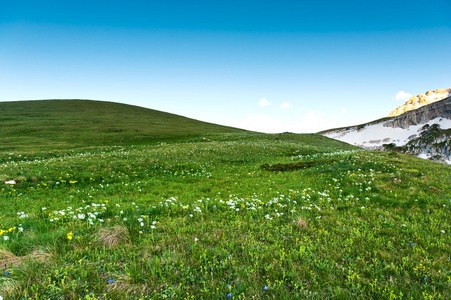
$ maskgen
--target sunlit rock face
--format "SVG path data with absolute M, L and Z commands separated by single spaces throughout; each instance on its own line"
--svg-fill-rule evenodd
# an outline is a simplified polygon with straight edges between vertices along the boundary
M 451 88 L 447 89 L 437 89 L 433 91 L 429 91 L 424 94 L 420 94 L 412 97 L 407 101 L 403 104 L 391 112 L 388 116 L 391 117 L 397 116 L 409 111 L 414 110 L 437 101 L 439 101 L 451 96 Z

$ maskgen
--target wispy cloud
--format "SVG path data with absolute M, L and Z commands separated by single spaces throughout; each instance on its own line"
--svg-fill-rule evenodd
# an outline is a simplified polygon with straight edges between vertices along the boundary
M 280 107 L 280 108 L 289 109 L 287 108 L 291 108 L 294 107 L 290 104 L 286 102 L 284 102 Z
M 412 95 L 403 91 L 400 91 L 396 94 L 395 99 L 400 101 L 404 100 L 405 101 L 409 100 L 412 96 Z
M 284 115 L 278 117 L 266 114 L 249 114 L 241 120 L 238 120 L 232 123 L 223 123 L 227 125 L 250 130 L 269 133 L 293 132 L 298 133 L 313 133 L 328 129 L 356 124 L 350 124 L 348 112 L 342 111 L 342 114 L 331 114 L 325 113 L 315 110 L 309 110 L 299 114 L 299 111 L 287 111 Z M 362 123 L 364 121 L 360 120 L 358 122 Z
M 238 127 L 261 132 L 272 133 L 276 133 L 284 131 L 286 127 L 283 121 L 270 117 L 264 114 L 249 114 L 244 121 L 240 122 Z
M 262 107 L 271 105 L 271 102 L 265 98 L 263 98 L 259 100 L 259 106 Z
M 317 132 L 323 129 L 324 128 L 330 127 L 330 125 L 326 125 L 330 123 L 330 121 L 326 114 L 321 113 L 318 111 L 310 110 L 305 114 L 303 115 L 301 120 L 299 124 L 300 129 L 301 128 L 300 132 L 307 133 L 312 133 Z

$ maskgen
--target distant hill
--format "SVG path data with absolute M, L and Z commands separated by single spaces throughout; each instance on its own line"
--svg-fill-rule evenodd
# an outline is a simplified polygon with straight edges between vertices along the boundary
M 208 123 L 173 114 L 135 106 L 110 102 L 86 100 L 38 100 L 36 101 L 24 101 L 0 102 L 0 150 L 10 150 L 20 148 L 62 148 L 99 145 L 141 144 L 162 139 L 173 139 L 220 133 L 245 133 L 245 130 Z
M 359 125 L 323 131 L 319 134 L 351 144 L 373 150 L 387 150 L 396 151 L 413 154 L 425 158 L 430 158 L 447 162 L 451 164 L 451 146 L 450 142 L 451 130 L 451 97 L 423 106 L 417 109 L 408 111 L 398 116 L 382 119 Z

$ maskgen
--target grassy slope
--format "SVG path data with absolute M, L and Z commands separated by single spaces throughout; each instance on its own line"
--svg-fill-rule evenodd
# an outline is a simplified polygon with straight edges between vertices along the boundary
M 5 271 L 0 277 L 0 295 L 10 299 L 142 299 L 217 299 L 226 298 L 329 299 L 360 298 L 365 299 L 426 298 L 443 299 L 451 295 L 451 260 L 449 254 L 451 239 L 451 171 L 449 166 L 394 153 L 371 153 L 319 135 L 230 133 L 211 135 L 205 138 L 196 135 L 166 144 L 107 146 L 29 152 L 29 146 L 12 151 L 0 151 L 0 265 Z M 284 172 L 273 172 L 261 167 L 265 165 L 308 167 Z M 1 181 L 17 180 L 16 185 L 3 185 Z
M 173 139 L 204 134 L 229 133 L 245 132 L 244 130 L 203 122 L 176 115 L 154 110 L 123 104 L 99 101 L 81 100 L 43 100 L 39 101 L 0 102 L 0 149 L 11 150 L 27 147 L 31 149 L 60 148 L 77 147 L 91 145 L 141 144 L 161 139 Z

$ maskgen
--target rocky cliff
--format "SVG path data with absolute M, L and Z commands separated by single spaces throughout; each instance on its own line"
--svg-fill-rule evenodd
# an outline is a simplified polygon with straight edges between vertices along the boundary
M 405 129 L 413 125 L 424 124 L 438 117 L 442 118 L 451 119 L 451 96 L 444 99 L 419 108 L 417 109 L 408 111 L 387 121 L 384 126 L 396 128 L 401 128 Z
M 429 91 L 424 94 L 420 94 L 412 97 L 402 105 L 397 108 L 390 113 L 388 117 L 392 117 L 400 115 L 409 111 L 417 109 L 421 107 L 435 102 L 451 96 L 451 88 L 447 89 L 437 89 L 433 91 Z
M 387 118 L 356 126 L 331 130 L 322 132 L 320 134 L 358 146 L 372 150 L 395 151 L 412 154 L 424 158 L 429 158 L 440 161 L 443 161 L 451 164 L 451 96 L 444 99 L 421 107 L 415 110 L 408 111 L 398 116 Z

